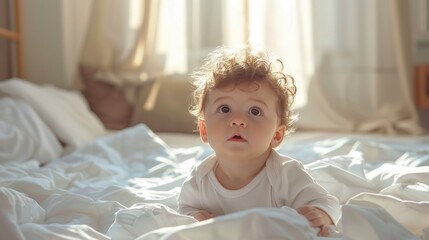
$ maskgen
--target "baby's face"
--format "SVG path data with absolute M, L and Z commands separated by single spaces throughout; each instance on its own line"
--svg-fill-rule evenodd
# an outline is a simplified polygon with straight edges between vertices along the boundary
M 219 89 L 215 89 L 209 92 L 204 113 L 204 125 L 206 133 L 206 139 L 217 154 L 228 158 L 241 159 L 246 159 L 258 157 L 271 150 L 273 142 L 279 129 L 285 129 L 280 124 L 280 120 L 277 114 L 277 97 L 274 91 L 265 83 L 260 82 L 259 87 L 254 84 L 243 83 L 234 87 L 232 86 Z

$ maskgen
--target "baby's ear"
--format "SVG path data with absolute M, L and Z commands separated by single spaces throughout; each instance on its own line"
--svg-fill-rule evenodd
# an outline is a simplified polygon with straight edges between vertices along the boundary
M 271 145 L 271 148 L 275 148 L 280 145 L 283 140 L 286 128 L 286 126 L 282 125 L 279 127 L 278 127 L 274 134 L 273 138 L 270 145 Z
M 208 141 L 206 128 L 205 121 L 203 120 L 199 120 L 198 124 L 199 126 L 199 131 L 201 140 L 205 143 L 209 142 Z

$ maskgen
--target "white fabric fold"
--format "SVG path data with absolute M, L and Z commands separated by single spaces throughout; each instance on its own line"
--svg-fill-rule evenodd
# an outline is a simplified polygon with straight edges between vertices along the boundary
M 26 102 L 5 97 L 0 99 L 0 163 L 11 162 L 24 162 L 34 159 L 38 160 L 41 164 L 49 162 L 59 157 L 62 152 L 62 148 L 58 140 L 54 134 L 30 106 Z
M 52 239 L 66 236 L 81 239 L 255 239 L 278 238 L 318 239 L 316 229 L 311 228 L 303 217 L 286 209 L 252 209 L 200 222 L 177 213 L 177 199 L 181 185 L 194 164 L 209 153 L 208 146 L 195 146 L 188 148 L 171 148 L 143 124 L 95 140 L 66 156 L 57 159 L 41 167 L 37 160 L 0 164 L 0 232 L 11 239 Z M 338 225 L 339 232 L 333 232 L 328 239 L 371 239 L 424 239 L 429 228 L 428 183 L 429 167 L 412 165 L 427 156 L 428 138 L 406 138 L 388 139 L 369 136 L 341 136 L 325 140 L 308 138 L 304 139 L 289 138 L 279 150 L 284 153 L 308 158 L 304 165 L 321 185 L 342 200 L 342 216 Z M 411 155 L 410 161 L 405 160 Z

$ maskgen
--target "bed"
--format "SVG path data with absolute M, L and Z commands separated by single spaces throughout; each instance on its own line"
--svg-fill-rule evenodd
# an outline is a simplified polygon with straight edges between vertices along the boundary
M 25 79 L 21 17 L 21 1 L 16 0 L 13 7 L 15 20 L 13 29 L 0 29 L 0 36 L 15 43 L 3 45 L 12 49 L 5 51 L 17 61 L 10 65 L 0 81 L 0 239 L 183 239 L 320 239 L 304 218 L 290 208 L 270 209 L 258 208 L 218 217 L 201 222 L 177 212 L 177 198 L 182 184 L 193 166 L 213 152 L 209 146 L 202 143 L 193 130 L 192 118 L 185 114 L 186 106 L 177 108 L 175 99 L 185 99 L 188 89 L 181 76 L 159 83 L 148 81 L 137 94 L 137 102 L 146 101 L 154 84 L 169 85 L 174 91 L 160 87 L 159 96 L 162 100 L 154 108 L 164 109 L 169 106 L 176 118 L 154 114 L 143 109 L 134 109 L 138 114 L 131 115 L 132 108 L 113 87 L 105 86 L 102 82 L 88 81 L 95 73 L 90 69 L 80 69 L 87 92 L 61 89 L 52 85 L 37 85 Z M 326 239 L 357 239 L 380 240 L 429 239 L 429 135 L 396 135 L 345 133 L 321 131 L 297 131 L 285 139 L 278 151 L 301 161 L 315 179 L 340 201 L 342 209 L 341 219 Z M 109 99 L 98 100 L 99 94 L 108 95 Z M 165 98 L 179 91 L 181 95 L 174 98 Z M 162 125 L 157 119 L 164 118 Z
M 143 122 L 120 130 L 109 131 L 89 108 L 81 92 L 33 84 L 18 77 L 0 82 L 0 91 L 4 95 L 0 99 L 0 229 L 1 239 L 319 239 L 313 229 L 293 210 L 256 208 L 200 222 L 176 212 L 177 200 L 181 185 L 194 164 L 212 153 L 211 149 L 200 141 L 196 134 L 165 132 L 155 132 Z M 284 140 L 278 151 L 302 162 L 316 180 L 341 201 L 342 215 L 337 227 L 327 239 L 429 239 L 429 136 L 401 136 L 313 131 L 297 131 Z

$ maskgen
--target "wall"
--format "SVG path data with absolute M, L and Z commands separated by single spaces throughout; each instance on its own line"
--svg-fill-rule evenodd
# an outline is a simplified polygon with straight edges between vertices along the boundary
M 412 14 L 411 12 L 412 20 L 412 28 L 414 43 L 414 48 L 415 64 L 425 64 L 429 63 L 429 19 L 427 15 L 428 5 L 429 0 L 416 0 L 412 2 L 411 8 Z
M 36 83 L 52 83 L 61 87 L 71 87 L 74 79 L 78 78 L 77 69 L 77 65 L 80 55 L 80 51 L 85 35 L 87 23 L 89 18 L 92 4 L 92 0 L 23 0 L 23 31 L 24 35 L 26 79 Z
M 10 64 L 10 41 L 3 38 L 0 38 L 0 50 L 1 48 L 0 55 L 0 80 L 2 80 L 7 79 L 11 77 Z M 5 28 L 9 28 L 8 11 L 8 3 L 5 1 L 0 1 L 0 27 Z
M 429 0 L 413 0 L 412 3 L 411 13 L 412 19 L 412 26 L 414 50 L 414 63 L 417 65 L 425 64 L 429 64 L 429 19 L 428 14 Z M 421 124 L 425 129 L 429 130 L 429 109 L 425 108 L 418 109 Z

